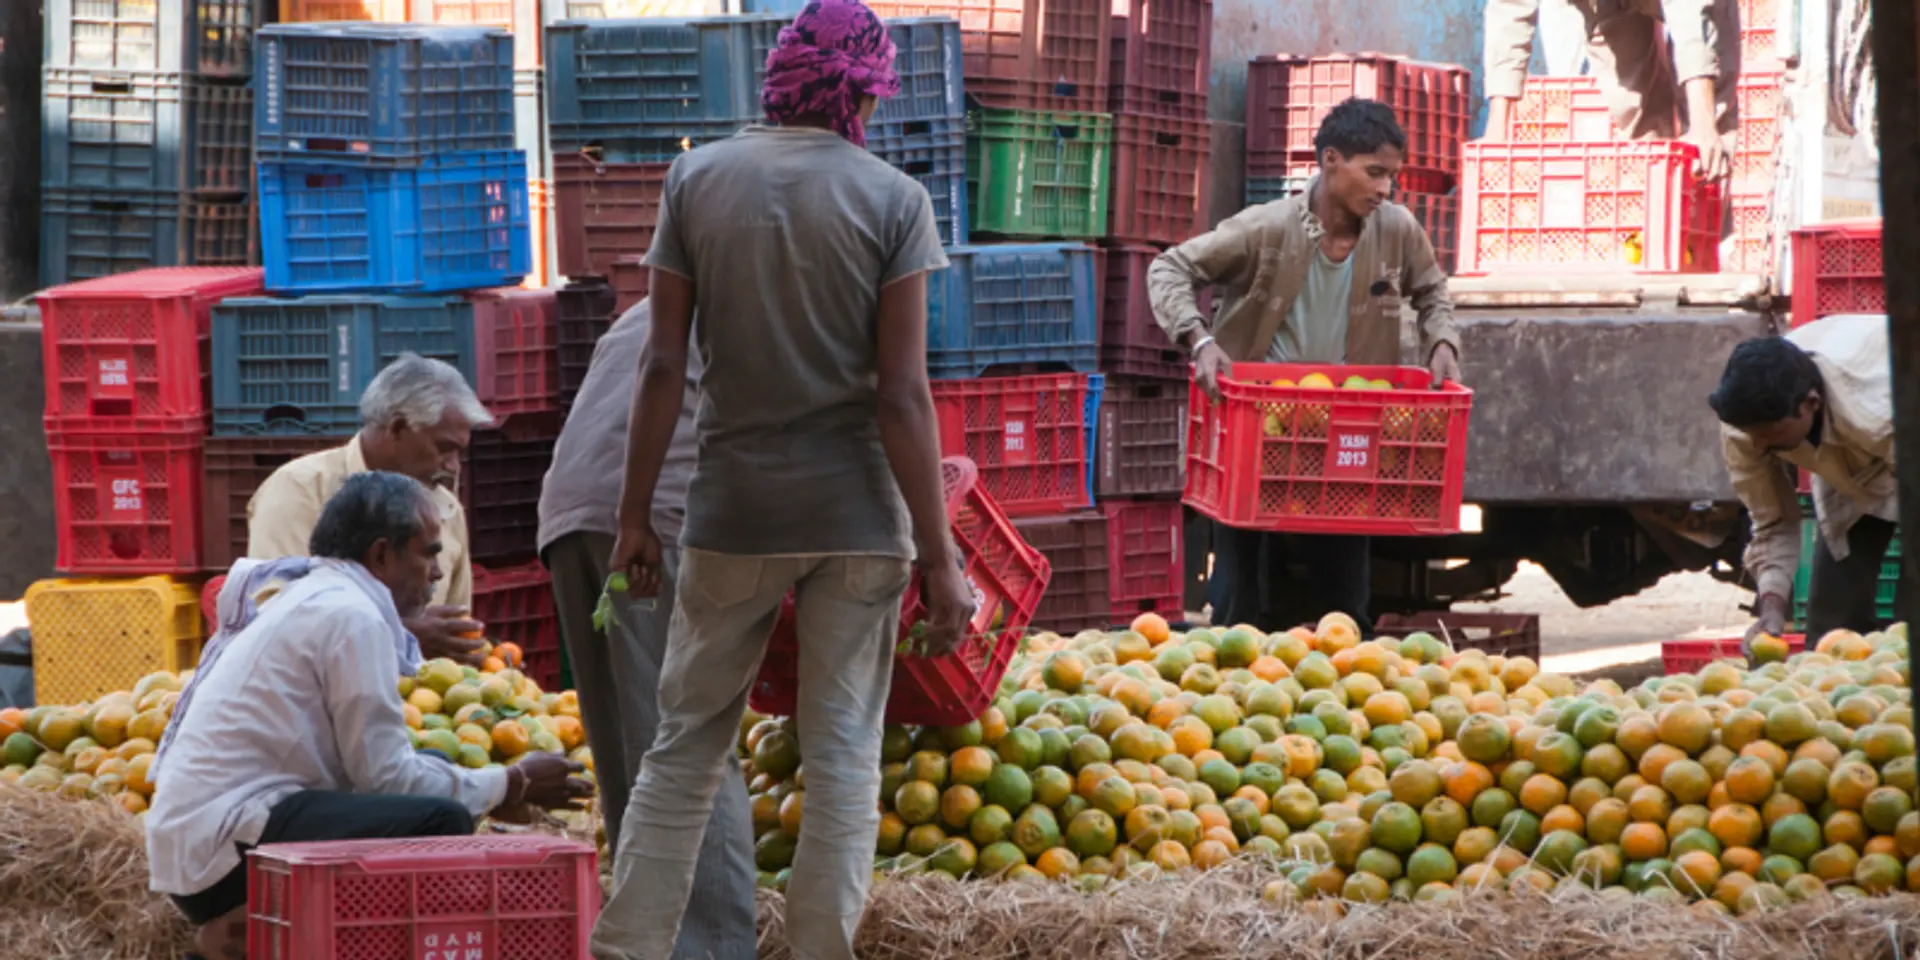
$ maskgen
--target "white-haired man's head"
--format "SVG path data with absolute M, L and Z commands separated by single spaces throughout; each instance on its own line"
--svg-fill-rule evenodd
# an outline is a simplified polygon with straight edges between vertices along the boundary
M 441 361 L 406 352 L 380 371 L 361 397 L 361 448 L 369 469 L 401 473 L 426 484 L 453 487 L 457 481 L 461 456 L 469 444 L 472 429 L 493 422 L 491 416 L 458 369 Z

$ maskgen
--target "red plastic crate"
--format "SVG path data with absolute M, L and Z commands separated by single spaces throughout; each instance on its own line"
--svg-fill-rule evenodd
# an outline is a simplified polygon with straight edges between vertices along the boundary
M 1088 378 L 1080 374 L 1043 375 L 933 381 L 932 388 L 940 430 L 943 457 L 966 456 L 977 465 L 987 491 L 1010 517 L 1059 514 L 1090 507 L 1085 412 Z
M 1673 639 L 1662 641 L 1662 662 L 1665 675 L 1695 672 L 1720 659 L 1744 660 L 1741 650 L 1742 637 L 1728 637 L 1712 639 Z M 1783 636 L 1792 655 L 1804 651 L 1806 638 L 1801 633 Z
M 204 441 L 202 498 L 200 508 L 202 566 L 209 571 L 224 571 L 246 554 L 249 543 L 248 505 L 257 489 L 280 467 L 296 458 L 343 445 L 346 439 L 339 437 L 294 435 L 265 435 L 257 436 L 207 436 Z
M 473 588 L 473 618 L 484 624 L 486 637 L 494 643 L 511 642 L 519 646 L 525 657 L 524 673 L 544 691 L 557 691 L 560 685 L 561 655 L 558 623 L 549 574 L 543 565 L 536 561 L 515 566 L 488 568 L 476 563 L 472 565 Z
M 1791 241 L 1793 284 L 1791 292 L 1792 326 L 1796 327 L 1823 317 L 1842 314 L 1887 312 L 1882 257 L 1882 224 L 1879 218 L 1865 220 L 1839 221 L 1801 227 L 1793 231 Z
M 1212 37 L 1213 0 L 1116 0 L 1113 13 L 1108 108 L 1114 114 L 1148 115 L 1204 121 L 1207 115 Z
M 652 268 L 645 265 L 643 255 L 618 258 L 611 266 L 608 277 L 615 296 L 615 307 L 614 314 L 616 318 L 648 296 Z
M 119 575 L 198 572 L 201 568 L 200 527 L 204 426 L 196 420 L 179 420 L 167 425 L 143 424 L 118 433 L 48 426 L 47 435 L 55 503 L 57 546 L 55 566 L 61 573 Z
M 1729 203 L 1730 236 L 1722 252 L 1722 270 L 1729 273 L 1774 275 L 1774 245 L 1771 233 L 1771 195 L 1750 198 L 1735 195 Z
M 1109 574 L 1111 562 L 1108 516 L 1099 512 L 1084 512 L 1056 517 L 1026 518 L 1014 521 L 1015 528 L 1026 541 L 1046 557 L 1052 575 L 1030 626 L 1069 637 L 1083 630 L 1103 630 L 1113 624 Z
M 537 556 L 538 503 L 545 476 L 552 465 L 553 449 L 564 420 L 556 410 L 514 415 L 488 428 L 473 431 L 468 448 L 463 454 L 459 491 L 466 515 L 470 556 L 479 563 L 503 563 L 530 560 Z
M 475 386 L 478 397 L 497 418 L 519 413 L 556 410 L 558 406 L 557 303 L 556 290 L 509 287 L 471 291 L 465 296 L 474 306 Z
M 1785 102 L 1783 72 L 1757 74 L 1743 73 L 1736 79 L 1737 125 L 1728 191 L 1736 196 L 1770 196 L 1775 190 L 1775 152 L 1780 138 L 1780 122 Z
M 1465 146 L 1458 273 L 1469 276 L 1503 268 L 1552 266 L 1556 271 L 1660 273 L 1716 273 L 1722 209 L 1719 184 L 1695 177 L 1696 147 L 1675 141 L 1513 144 L 1476 141 Z
M 559 273 L 569 277 L 608 276 L 619 258 L 643 256 L 650 248 L 657 224 L 669 163 L 603 163 L 578 153 L 556 154 L 553 159 Z
M 1108 238 L 1162 244 L 1177 244 L 1206 231 L 1207 176 L 1210 151 L 1210 126 L 1204 118 L 1189 120 L 1121 114 L 1115 118 Z
M 1103 249 L 1105 286 L 1101 317 L 1100 368 L 1111 373 L 1185 380 L 1191 367 L 1186 352 L 1171 342 L 1154 317 L 1146 286 L 1147 270 L 1160 251 L 1155 247 L 1135 244 Z M 1199 296 L 1206 296 L 1208 291 L 1198 291 Z
M 1141 613 L 1155 612 L 1174 620 L 1184 619 L 1184 510 L 1178 501 L 1108 501 L 1099 505 L 1108 522 L 1109 588 L 1112 624 L 1129 623 Z
M 169 267 L 144 270 L 54 287 L 39 294 L 47 397 L 45 415 L 54 426 L 86 427 L 95 418 L 137 418 L 144 421 L 204 420 L 210 412 L 209 355 L 210 307 L 225 297 L 259 295 L 264 289 L 264 271 L 254 267 Z
M 1740 68 L 1744 71 L 1780 70 L 1781 62 L 1776 46 L 1779 20 L 1779 5 L 1783 0 L 1738 0 L 1739 24 L 1742 51 Z
M 868 5 L 881 17 L 950 17 L 961 21 L 963 68 L 968 103 L 990 108 L 1066 112 L 1103 113 L 1107 111 L 1113 10 L 1111 0 L 881 0 Z
M 557 340 L 558 400 L 562 409 L 570 407 L 589 369 L 595 345 L 615 319 L 615 293 L 605 279 L 596 276 L 575 280 L 557 292 Z
M 972 722 L 991 704 L 1013 654 L 1039 606 L 1051 579 L 1047 558 L 1026 543 L 986 489 L 974 464 L 965 458 L 950 457 L 941 462 L 950 528 L 978 602 L 972 633 L 954 653 L 941 657 L 923 657 L 909 653 L 897 655 L 886 717 L 889 723 L 945 726 Z M 793 715 L 798 695 L 798 653 L 793 601 L 789 596 L 771 636 L 748 702 L 756 712 L 769 715 Z M 913 625 L 925 617 L 917 573 L 903 596 L 899 638 L 910 641 Z
M 1233 366 L 1234 379 L 1222 381 L 1223 400 L 1211 403 L 1196 384 L 1190 390 L 1185 501 L 1201 513 L 1229 526 L 1282 532 L 1418 536 L 1458 533 L 1471 390 L 1454 382 L 1430 390 L 1431 374 L 1419 367 L 1241 363 Z M 1296 381 L 1318 371 L 1338 385 L 1353 375 L 1392 382 L 1395 390 L 1322 389 L 1269 385 L 1280 378 Z
M 1095 441 L 1095 493 L 1098 498 L 1123 497 L 1178 496 L 1182 490 L 1188 385 L 1182 380 L 1147 379 L 1109 375 L 1098 408 Z
M 1442 271 L 1449 274 L 1453 273 L 1457 265 L 1460 199 L 1457 194 L 1439 194 L 1397 191 L 1394 199 L 1408 208 L 1423 227 L 1434 249 L 1437 263 Z
M 1505 138 L 1507 142 L 1530 143 L 1609 142 L 1615 140 L 1611 115 L 1595 78 L 1590 76 L 1556 77 L 1530 75 L 1525 78 L 1522 95 L 1510 110 Z
M 1376 620 L 1374 628 L 1379 636 L 1403 639 L 1416 632 L 1424 632 L 1451 643 L 1455 649 L 1471 649 L 1508 657 L 1526 656 L 1538 661 L 1541 655 L 1540 617 L 1536 614 L 1520 614 L 1441 611 L 1424 611 L 1410 615 L 1382 614 Z
M 602 900 L 596 852 L 589 844 L 557 837 L 532 834 L 366 840 L 264 845 L 248 851 L 248 956 L 283 960 L 436 960 L 468 957 L 489 960 L 587 960 L 589 939 Z
M 1392 107 L 1408 139 L 1407 167 L 1456 178 L 1461 168 L 1460 150 L 1474 115 L 1468 70 L 1457 65 L 1419 62 L 1382 54 L 1358 53 L 1317 57 L 1263 56 L 1249 62 L 1247 86 L 1247 168 L 1249 176 L 1277 176 L 1290 162 L 1314 160 L 1313 138 L 1329 110 L 1351 96 L 1379 100 Z M 1444 183 L 1426 189 L 1445 193 L 1452 185 Z

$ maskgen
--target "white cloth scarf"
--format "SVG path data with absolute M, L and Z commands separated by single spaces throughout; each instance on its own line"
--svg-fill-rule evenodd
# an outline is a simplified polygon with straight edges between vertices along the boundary
M 358 562 L 326 558 L 292 557 L 273 560 L 240 559 L 231 568 L 217 600 L 218 629 L 204 647 L 194 674 L 182 692 L 155 753 L 152 769 L 156 775 L 168 745 L 186 717 L 195 688 L 207 676 L 230 642 L 257 618 L 261 607 L 290 584 L 321 568 L 341 573 L 363 591 L 381 613 L 395 648 L 399 676 L 414 676 L 422 660 L 417 639 L 403 626 L 389 588 Z

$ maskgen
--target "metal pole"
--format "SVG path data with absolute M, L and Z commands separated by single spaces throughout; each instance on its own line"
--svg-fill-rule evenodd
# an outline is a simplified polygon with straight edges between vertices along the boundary
M 1894 397 L 1895 450 L 1900 504 L 1900 527 L 1912 544 L 1903 550 L 1902 573 L 1905 597 L 1920 597 L 1920 271 L 1910 267 L 1920 261 L 1920 23 L 1913 0 L 1871 0 L 1872 40 L 1878 86 L 1876 112 L 1879 129 L 1883 223 L 1883 256 Z M 1920 709 L 1920 643 L 1909 642 L 1910 689 L 1914 691 L 1912 705 Z M 1900 610 L 1901 615 L 1914 617 L 1913 610 Z

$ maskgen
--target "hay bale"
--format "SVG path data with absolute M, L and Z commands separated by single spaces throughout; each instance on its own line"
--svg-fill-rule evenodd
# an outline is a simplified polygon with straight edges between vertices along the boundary
M 149 890 L 143 832 L 140 823 L 113 802 L 77 801 L 0 784 L 0 906 L 0 939 L 5 955 L 40 960 L 168 960 L 182 956 L 191 945 L 189 926 L 166 898 Z

